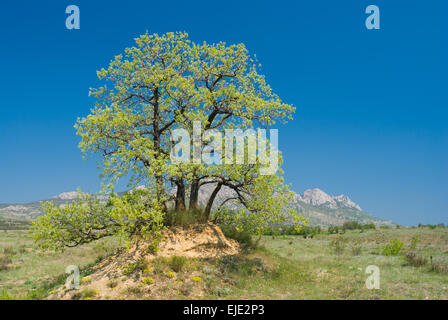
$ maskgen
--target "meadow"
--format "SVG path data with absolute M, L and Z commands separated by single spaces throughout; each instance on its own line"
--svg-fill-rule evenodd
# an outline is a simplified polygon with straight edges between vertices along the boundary
M 156 298 L 169 299 L 448 299 L 448 228 L 390 228 L 363 231 L 355 230 L 347 231 L 343 234 L 318 234 L 311 238 L 296 235 L 264 236 L 258 239 L 240 239 L 245 249 L 242 254 L 214 259 L 156 258 L 150 268 L 151 274 L 143 278 L 143 282 L 156 282 L 160 291 Z M 110 238 L 77 248 L 68 249 L 63 252 L 42 252 L 35 247 L 27 235 L 27 231 L 13 230 L 0 233 L 0 299 L 44 299 L 56 288 L 61 286 L 66 280 L 65 267 L 75 264 L 81 267 L 82 276 L 88 277 L 91 267 L 120 248 L 118 239 Z M 380 271 L 380 289 L 368 289 L 365 283 L 368 276 L 365 269 L 370 265 L 376 265 Z M 123 293 L 123 299 L 148 298 L 142 292 L 146 287 L 142 285 L 137 288 L 131 288 Z

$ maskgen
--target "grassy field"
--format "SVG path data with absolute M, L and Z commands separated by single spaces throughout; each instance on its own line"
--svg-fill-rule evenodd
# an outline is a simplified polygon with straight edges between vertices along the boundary
M 318 235 L 311 239 L 305 239 L 300 236 L 262 236 L 258 247 L 238 256 L 202 260 L 189 258 L 182 268 L 173 267 L 173 262 L 168 259 L 158 259 L 152 276 L 159 284 L 162 280 L 167 299 L 303 299 L 448 299 L 448 228 L 424 229 L 408 229 L 402 228 L 364 231 L 351 231 L 341 235 Z M 65 282 L 65 267 L 72 264 L 84 267 L 83 275 L 89 274 L 89 266 L 115 251 L 119 246 L 117 239 L 107 239 L 88 246 L 67 250 L 62 253 L 42 253 L 35 248 L 24 231 L 0 232 L 0 293 L 3 298 L 45 298 L 52 288 Z M 368 265 L 377 265 L 380 270 L 380 290 L 367 289 L 365 283 L 368 276 L 365 272 Z M 122 298 L 139 298 L 137 289 L 134 293 Z M 196 276 L 191 282 L 188 278 L 192 273 Z M 414 252 L 407 260 L 407 252 Z M 163 276 L 172 272 L 174 276 Z M 391 239 L 397 239 L 394 246 Z
M 28 232 L 23 230 L 0 231 L 0 295 L 3 294 L 3 297 L 11 296 L 21 298 L 42 298 L 46 296 L 49 290 L 56 284 L 63 283 L 66 277 L 65 272 L 66 267 L 70 265 L 75 265 L 88 269 L 89 265 L 114 252 L 120 243 L 115 239 L 110 239 L 99 241 L 90 245 L 77 248 L 72 248 L 59 253 L 51 252 L 43 252 L 37 249 L 33 244 L 32 240 L 28 236 Z

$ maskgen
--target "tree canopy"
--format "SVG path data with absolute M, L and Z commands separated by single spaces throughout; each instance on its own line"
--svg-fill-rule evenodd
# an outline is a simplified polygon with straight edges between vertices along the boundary
M 291 118 L 296 108 L 281 101 L 266 82 L 255 57 L 250 56 L 244 44 L 228 45 L 222 42 L 214 44 L 197 44 L 191 41 L 186 33 L 178 32 L 160 35 L 147 33 L 135 39 L 136 45 L 113 59 L 108 67 L 96 72 L 105 85 L 91 89 L 89 94 L 95 98 L 95 104 L 88 116 L 77 120 L 75 127 L 81 139 L 79 146 L 84 155 L 97 154 L 101 157 L 101 174 L 105 181 L 104 192 L 110 194 L 119 178 L 128 177 L 130 189 L 144 184 L 146 196 L 152 201 L 134 201 L 113 195 L 106 201 L 101 202 L 83 195 L 78 202 L 62 208 L 47 204 L 42 207 L 47 214 L 34 224 L 33 231 L 35 238 L 42 242 L 57 243 L 61 246 L 81 244 L 103 236 L 119 232 L 127 236 L 146 232 L 149 227 L 162 226 L 162 216 L 197 210 L 205 214 L 206 218 L 211 218 L 213 207 L 217 215 L 227 215 L 225 220 L 247 230 L 260 231 L 268 225 L 286 218 L 291 212 L 285 213 L 292 194 L 283 182 L 281 170 L 269 175 L 260 175 L 260 168 L 267 163 L 255 162 L 207 164 L 202 161 L 175 162 L 170 157 L 174 145 L 173 134 L 180 129 L 186 130 L 191 136 L 197 123 L 201 125 L 200 150 L 191 145 L 193 157 L 199 152 L 199 160 L 206 155 L 201 151 L 204 146 L 214 146 L 207 133 L 213 130 L 225 131 L 231 129 L 267 129 L 278 123 L 284 123 Z M 214 186 L 204 209 L 199 207 L 199 191 L 206 185 Z M 235 195 L 223 203 L 213 203 L 223 187 L 230 188 Z M 230 200 L 240 204 L 241 209 L 230 213 L 225 206 Z M 247 154 L 250 141 L 244 149 Z

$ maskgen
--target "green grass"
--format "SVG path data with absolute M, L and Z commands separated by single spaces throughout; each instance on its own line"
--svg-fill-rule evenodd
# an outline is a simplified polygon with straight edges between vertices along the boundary
M 31 239 L 29 239 L 27 231 L 16 230 L 5 232 L 0 232 L 0 256 L 5 249 L 14 253 L 7 255 L 11 262 L 6 265 L 0 272 L 0 297 L 3 295 L 22 299 L 39 298 L 46 295 L 53 285 L 64 283 L 66 278 L 65 271 L 66 267 L 70 265 L 77 265 L 82 271 L 82 268 L 93 264 L 102 257 L 106 256 L 115 251 L 118 246 L 118 239 L 104 239 L 88 245 L 77 248 L 68 249 L 63 252 L 43 252 L 36 248 Z
M 214 259 L 158 258 L 153 261 L 151 274 L 157 284 L 162 281 L 168 299 L 196 298 L 201 299 L 448 299 L 448 229 L 411 229 L 401 228 L 372 230 L 363 232 L 350 231 L 338 236 L 344 239 L 335 251 L 334 242 L 336 235 L 318 235 L 311 239 L 305 239 L 301 236 L 264 236 L 258 248 L 252 248 L 240 255 Z M 88 246 L 67 250 L 62 253 L 42 253 L 36 249 L 23 231 L 12 231 L 0 234 L 0 254 L 8 261 L 6 269 L 0 271 L 0 299 L 7 299 L 11 297 L 44 298 L 55 283 L 63 284 L 65 279 L 65 267 L 71 264 L 82 266 L 91 265 L 100 257 L 113 252 L 118 246 L 117 239 L 107 239 Z M 368 265 L 377 265 L 380 270 L 380 290 L 367 290 L 365 283 L 368 276 L 365 272 Z M 382 247 L 395 239 L 403 243 L 403 247 L 398 255 L 383 255 Z M 420 260 L 406 258 L 404 254 L 413 251 Z M 202 281 L 191 281 L 193 274 Z M 416 236 L 419 240 L 417 244 L 412 243 Z M 200 288 L 203 294 L 195 295 Z M 173 273 L 172 277 L 167 276 L 168 272 Z

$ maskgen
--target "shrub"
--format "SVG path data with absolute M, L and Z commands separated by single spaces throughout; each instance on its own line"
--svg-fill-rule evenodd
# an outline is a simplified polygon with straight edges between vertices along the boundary
M 168 226 L 181 226 L 183 227 L 198 223 L 203 223 L 207 222 L 208 218 L 207 217 L 202 210 L 187 210 L 185 211 L 173 211 L 165 216 L 165 224 Z
M 346 230 L 353 230 L 362 229 L 362 225 L 360 224 L 356 221 L 348 221 L 343 223 L 342 228 Z
M 411 240 L 410 247 L 412 249 L 416 249 L 419 239 L 419 237 L 418 236 L 414 236 Z
M 444 273 L 444 274 L 448 273 L 448 264 L 445 262 L 441 260 L 439 260 L 433 259 L 432 255 L 430 258 L 431 262 L 431 271 L 437 272 L 440 273 Z
M 13 263 L 12 262 L 12 259 L 8 256 L 4 255 L 0 255 L 0 271 L 9 269 L 9 264 Z
M 179 292 L 185 296 L 189 296 L 192 292 L 194 289 L 194 288 L 193 284 L 189 283 L 184 283 L 180 288 Z
M 142 281 L 143 284 L 146 285 L 150 285 L 154 283 L 154 279 L 151 277 L 145 277 Z
M 116 287 L 118 285 L 118 281 L 112 280 L 107 282 L 107 287 L 111 288 L 111 289 Z
M 259 246 L 259 240 L 261 239 L 254 240 L 254 238 L 250 233 L 243 231 L 238 231 L 236 228 L 227 226 L 221 226 L 223 232 L 226 237 L 229 238 L 233 239 L 240 243 L 244 251 L 251 251 L 257 249 Z
M 91 278 L 89 277 L 83 277 L 81 280 L 82 283 L 90 283 L 91 282 Z
M 33 221 L 30 229 L 31 237 L 41 249 L 58 250 L 68 247 L 79 246 L 106 237 L 113 235 L 119 236 L 129 243 L 138 238 L 144 238 L 150 240 L 159 236 L 163 227 L 164 212 L 160 204 L 150 192 L 145 190 L 134 190 L 123 195 L 111 194 L 107 202 L 101 201 L 101 197 L 78 192 L 78 199 L 65 206 L 59 206 L 51 202 L 43 203 L 41 210 L 46 214 Z M 89 232 L 80 232 L 84 230 L 89 230 Z
M 350 247 L 351 251 L 354 256 L 358 256 L 361 252 L 362 248 L 361 244 L 358 242 L 353 243 Z
M 214 293 L 219 296 L 223 296 L 227 295 L 232 291 L 228 288 L 224 288 L 217 286 L 216 286 L 214 290 Z
M 337 226 L 329 226 L 328 229 L 328 233 L 331 234 L 338 234 L 339 232 L 339 227 Z
M 404 245 L 403 242 L 400 241 L 396 239 L 392 239 L 394 240 L 389 240 L 389 244 L 383 245 L 382 248 L 382 254 L 386 256 L 395 256 L 399 254 L 402 250 Z
M 98 293 L 98 291 L 88 288 L 86 288 L 81 291 L 81 297 L 85 300 L 93 299 Z
M 427 261 L 426 262 L 426 258 L 414 252 L 410 251 L 411 252 L 407 252 L 404 257 L 405 257 L 406 262 L 410 265 L 418 267 L 425 265 Z
M 173 271 L 178 272 L 182 271 L 185 266 L 187 262 L 187 258 L 182 256 L 172 256 L 170 262 L 170 266 Z
M 146 264 L 144 260 L 143 259 L 139 259 L 134 263 L 128 263 L 123 269 L 123 274 L 125 275 L 129 275 L 137 271 L 144 271 L 146 268 Z
M 163 257 L 158 257 L 152 260 L 153 269 L 155 274 L 163 274 L 165 270 L 167 267 L 168 262 L 167 258 Z
M 3 250 L 3 254 L 6 256 L 12 256 L 16 254 L 16 252 L 13 247 L 7 246 L 9 247 L 4 247 Z
M 339 255 L 343 254 L 347 240 L 345 237 L 341 236 L 337 236 L 331 240 L 330 245 L 330 246 L 335 254 Z
M 0 300 L 15 300 L 15 298 L 14 297 L 9 295 L 6 291 L 2 291 L 0 294 Z
M 131 286 L 133 287 L 129 287 L 124 291 L 130 294 L 132 294 L 136 296 L 141 296 L 142 294 L 143 293 L 141 288 L 137 286 Z
M 203 268 L 203 273 L 207 275 L 211 274 L 212 273 L 212 269 L 206 266 L 206 267 Z
M 194 282 L 201 282 L 202 280 L 202 278 L 200 277 L 193 277 L 190 279 Z

